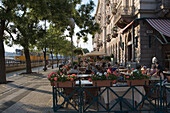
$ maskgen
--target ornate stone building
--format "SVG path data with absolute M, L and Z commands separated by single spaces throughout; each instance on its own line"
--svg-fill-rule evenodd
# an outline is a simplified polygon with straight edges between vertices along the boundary
M 149 66 L 151 65 L 151 60 L 154 55 L 156 55 L 161 64 L 165 67 L 169 68 L 170 50 L 170 18 L 170 0 L 98 0 L 98 4 L 96 13 L 95 18 L 98 23 L 100 23 L 101 33 L 96 33 L 93 42 L 93 46 L 94 50 L 106 52 L 107 56 L 114 55 L 114 59 L 118 62 L 123 65 L 127 65 L 128 62 L 133 62 Z

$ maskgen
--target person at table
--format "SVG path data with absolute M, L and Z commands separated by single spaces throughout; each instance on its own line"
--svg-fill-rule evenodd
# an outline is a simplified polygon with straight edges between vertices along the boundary
M 92 72 L 92 68 L 90 64 L 88 64 L 88 66 L 86 68 L 85 74 L 91 74 Z
M 148 67 L 144 66 L 141 68 L 142 74 L 147 74 L 148 70 L 147 72 L 147 68 Z
M 116 61 L 115 64 L 113 66 L 112 71 L 116 71 L 118 69 L 119 65 Z
M 112 73 L 113 72 L 112 69 L 110 62 L 108 65 L 107 73 Z
M 74 67 L 75 68 L 70 69 L 67 74 L 78 74 L 79 72 L 76 64 Z
M 156 72 L 151 76 L 158 77 L 160 76 L 162 80 L 164 80 L 163 69 L 161 65 L 160 66 L 159 62 L 156 62 L 155 64 L 156 68 Z
M 150 71 L 150 75 L 153 75 L 155 73 L 154 77 L 155 76 L 157 76 L 156 73 L 157 75 L 156 71 L 155 64 L 152 64 L 151 67 Z

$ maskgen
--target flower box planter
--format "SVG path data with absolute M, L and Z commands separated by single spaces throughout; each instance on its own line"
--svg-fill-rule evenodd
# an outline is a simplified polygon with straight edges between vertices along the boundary
M 50 81 L 51 85 L 51 86 L 55 86 L 54 82 Z
M 93 81 L 93 85 L 94 87 L 98 87 L 102 86 L 105 87 L 109 87 L 113 85 L 113 81 L 112 83 L 113 80 L 95 80 L 97 81 Z
M 140 85 L 149 85 L 149 79 L 143 79 L 139 80 L 135 79 L 137 80 L 127 80 L 127 84 L 130 86 L 131 84 L 131 86 Z
M 75 81 L 66 81 L 64 82 L 54 82 L 55 87 L 75 87 Z

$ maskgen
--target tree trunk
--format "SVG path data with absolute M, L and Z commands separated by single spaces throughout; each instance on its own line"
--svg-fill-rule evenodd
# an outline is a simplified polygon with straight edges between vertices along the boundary
M 5 54 L 3 53 L 5 53 L 3 41 L 3 37 L 5 24 L 5 21 L 1 21 L 0 36 L 0 84 L 8 82 L 6 80 L 6 73 L 5 58 Z
M 58 54 L 56 54 L 57 62 L 57 68 L 59 64 Z
M 43 70 L 46 71 L 47 69 L 46 64 L 47 66 L 46 54 L 46 48 L 45 46 L 44 55 L 44 66 Z
M 29 49 L 28 48 L 24 48 L 24 51 L 26 63 L 26 73 L 32 73 L 31 67 L 31 63 Z
M 53 68 L 53 52 L 51 50 L 51 54 L 52 62 L 51 60 L 52 70 Z

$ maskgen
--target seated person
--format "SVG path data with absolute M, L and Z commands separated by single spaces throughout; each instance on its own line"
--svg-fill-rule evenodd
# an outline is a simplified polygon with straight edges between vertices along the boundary
M 108 67 L 107 73 L 112 73 L 112 68 L 110 63 L 109 62 Z
M 78 72 L 77 65 L 75 65 L 74 68 L 70 69 L 67 74 L 78 74 L 79 70 Z
M 115 62 L 115 64 L 113 66 L 112 71 L 116 71 L 117 70 L 119 66 L 117 62 Z
M 150 71 L 150 75 L 154 75 L 152 74 L 156 73 L 156 69 L 154 64 L 152 64 L 151 67 Z M 156 76 L 156 75 L 155 74 L 155 76 Z
M 163 69 L 160 65 L 159 62 L 156 62 L 155 64 L 156 68 L 156 72 L 151 76 L 158 77 L 161 77 L 162 80 L 164 80 Z M 155 76 L 155 75 L 156 75 L 157 76 Z
M 92 72 L 92 68 L 90 64 L 89 64 L 87 68 L 86 69 L 85 74 L 91 74 Z
M 147 74 L 147 68 L 148 67 L 144 66 L 141 68 L 142 74 Z

